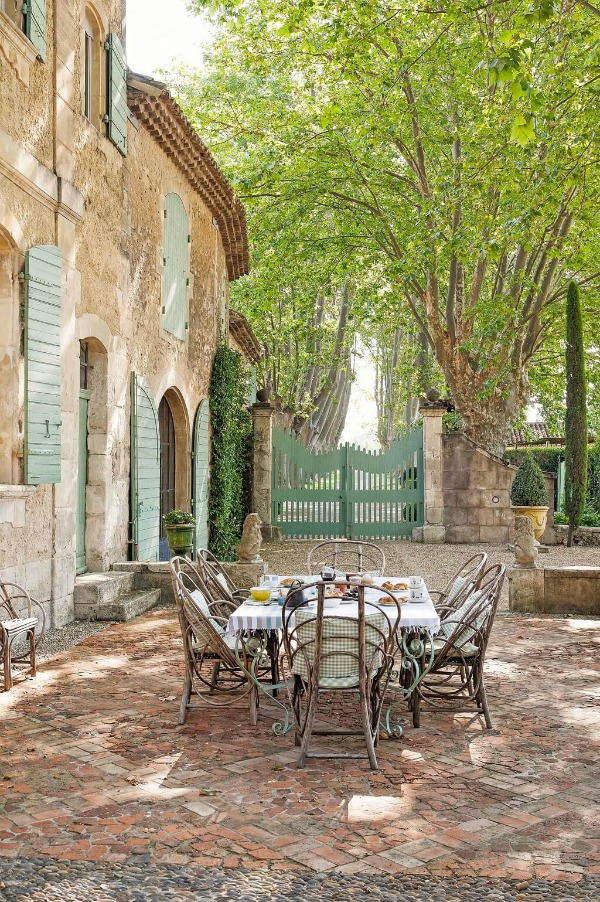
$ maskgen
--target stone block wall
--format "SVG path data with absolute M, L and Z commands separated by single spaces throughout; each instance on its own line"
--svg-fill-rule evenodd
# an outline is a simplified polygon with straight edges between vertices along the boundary
M 557 567 L 521 569 L 516 568 L 509 572 L 509 606 L 511 611 L 519 612 L 591 616 L 600 616 L 600 567 L 572 566 L 574 567 Z
M 508 543 L 511 535 L 512 522 L 514 518 L 510 501 L 510 490 L 517 468 L 479 448 L 461 434 L 443 435 L 443 485 L 445 540 L 449 543 Z M 548 476 L 547 483 L 551 505 L 548 518 L 551 524 L 553 515 L 554 479 Z M 542 542 L 546 541 L 547 529 L 542 538 Z

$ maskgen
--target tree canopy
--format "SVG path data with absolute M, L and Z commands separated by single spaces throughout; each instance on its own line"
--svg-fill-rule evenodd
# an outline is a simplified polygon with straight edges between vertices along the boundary
M 307 305 L 312 312 L 325 280 L 333 296 L 347 279 L 353 284 L 352 318 L 355 323 L 389 324 L 401 310 L 411 318 L 411 333 L 428 344 L 460 411 L 468 435 L 492 450 L 499 450 L 530 393 L 528 372 L 561 314 L 568 279 L 576 277 L 584 293 L 595 288 L 599 275 L 592 244 L 598 221 L 598 102 L 600 83 L 597 9 L 590 3 L 537 0 L 528 6 L 517 0 L 395 3 L 373 0 L 194 0 L 193 7 L 211 9 L 220 28 L 204 72 L 180 73 L 174 80 L 183 103 L 220 158 L 248 208 L 258 270 L 254 296 L 270 307 L 281 292 L 281 274 L 304 285 Z

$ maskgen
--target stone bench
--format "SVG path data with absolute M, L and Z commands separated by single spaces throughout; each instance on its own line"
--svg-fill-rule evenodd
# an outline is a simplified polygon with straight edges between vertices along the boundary
M 509 607 L 511 611 L 518 612 L 574 615 L 600 617 L 600 567 L 584 566 L 568 566 L 564 567 L 554 567 L 522 569 L 515 568 L 509 572 Z

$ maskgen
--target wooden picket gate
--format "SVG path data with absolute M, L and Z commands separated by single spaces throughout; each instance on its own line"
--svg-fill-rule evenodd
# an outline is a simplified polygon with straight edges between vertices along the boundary
M 302 538 L 409 539 L 414 527 L 424 525 L 423 491 L 424 487 L 422 428 L 418 429 L 395 441 L 387 451 L 372 452 L 346 444 L 326 453 L 312 453 L 290 435 L 276 428 L 273 432 L 272 524 L 281 528 L 284 536 Z

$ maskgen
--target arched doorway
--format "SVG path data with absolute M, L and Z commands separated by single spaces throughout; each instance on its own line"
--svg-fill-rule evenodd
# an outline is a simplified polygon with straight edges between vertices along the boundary
M 168 400 L 165 395 L 160 402 L 158 413 L 159 417 L 160 448 L 160 560 L 168 560 L 170 556 L 163 517 L 176 507 L 176 446 L 175 425 L 172 411 Z

